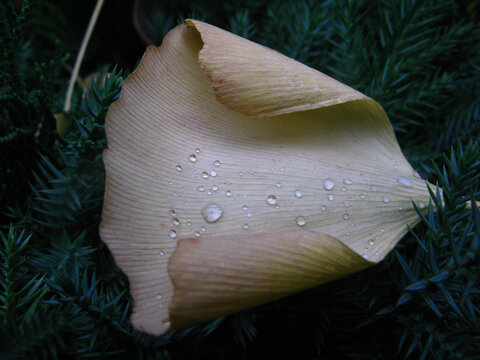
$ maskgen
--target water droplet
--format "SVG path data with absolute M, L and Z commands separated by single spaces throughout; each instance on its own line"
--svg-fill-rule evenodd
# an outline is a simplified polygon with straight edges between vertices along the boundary
M 280 171 L 283 172 L 284 170 L 284 168 L 281 168 Z
M 362 194 L 358 196 L 362 199 L 365 199 L 367 196 L 364 194 Z
M 244 224 L 243 227 L 243 229 L 248 230 L 249 226 L 248 224 Z
M 187 220 L 186 222 L 187 226 L 191 226 L 192 224 L 191 220 Z
M 161 300 L 162 299 L 162 295 L 157 295 L 156 298 L 157 300 Z
M 208 192 L 207 190 L 207 194 L 210 195 L 213 193 L 209 190 Z
M 176 196 L 177 198 L 178 194 L 177 192 L 173 192 L 172 194 L 175 198 Z
M 195 231 L 194 234 L 195 237 L 200 237 L 200 235 L 201 235 L 199 231 Z
M 306 223 L 306 221 L 304 217 L 303 216 L 299 216 L 296 218 L 296 222 L 298 226 L 304 226 Z
M 177 171 L 181 172 L 182 170 L 182 169 L 181 165 L 177 165 L 176 168 Z
M 199 148 L 195 148 L 195 150 L 193 150 L 197 153 L 200 153 L 200 149 Z
M 405 187 L 412 187 L 412 183 L 411 180 L 405 177 L 399 176 L 401 177 L 397 177 L 397 182 L 401 185 Z
M 215 170 L 211 170 L 210 172 L 210 176 L 215 177 L 217 176 L 217 172 Z
M 251 212 L 250 214 L 249 212 L 247 215 L 248 218 L 251 218 L 252 216 Z
M 343 182 L 344 184 L 349 185 L 353 184 L 352 180 L 350 179 L 344 179 Z
M 221 206 L 217 204 L 213 203 L 208 203 L 201 211 L 201 213 L 203 217 L 207 223 L 213 223 L 219 220 L 223 213 L 223 210 Z
M 227 197 L 231 197 L 232 196 L 232 192 L 229 190 L 228 189 L 225 193 L 226 198 Z
M 174 211 L 173 209 L 169 211 L 170 216 L 175 216 L 176 214 L 175 209 Z
M 344 201 L 344 206 L 346 207 L 350 207 L 351 206 L 349 202 L 348 201 Z
M 159 253 L 160 257 L 161 256 L 165 255 L 164 251 L 160 250 Z
M 376 192 L 378 190 L 376 186 L 372 186 L 371 188 L 372 192 Z
M 327 208 L 325 206 L 321 206 L 321 209 L 322 211 L 326 211 Z
M 203 186 L 199 186 L 197 189 L 198 191 L 203 192 L 205 191 L 205 187 Z
M 163 323 L 163 325 L 165 328 L 169 328 L 171 324 L 169 321 L 167 321 Z
M 343 214 L 343 218 L 344 220 L 348 220 L 349 219 L 349 215 L 350 214 L 347 213 Z
M 203 171 L 201 175 L 201 177 L 205 179 L 208 178 L 208 173 L 205 171 Z
M 369 240 L 369 245 L 373 246 L 375 243 L 373 239 Z
M 276 185 L 277 188 L 282 188 L 283 185 L 279 182 L 277 182 Z
M 424 203 L 420 201 L 421 202 L 417 202 L 419 203 L 417 204 L 419 209 L 424 209 L 426 206 Z
M 330 201 L 334 201 L 335 199 L 334 195 L 330 195 L 332 194 L 328 195 L 328 200 Z
M 248 206 L 244 205 L 242 208 L 243 211 L 247 211 L 248 210 Z
M 221 165 L 220 161 L 216 160 L 214 162 L 214 166 L 219 167 Z
M 173 181 L 170 181 L 168 182 L 170 186 L 171 185 L 173 184 Z
M 342 187 L 341 190 L 341 191 L 345 192 L 343 191 L 347 191 L 347 188 L 346 187 Z
M 383 198 L 383 202 L 385 203 L 389 203 L 390 202 L 390 198 L 385 196 Z
M 383 229 L 382 227 L 380 230 L 381 233 L 384 233 L 385 231 L 384 227 Z
M 333 189 L 335 185 L 334 181 L 330 178 L 328 178 L 324 180 L 323 185 L 325 189 L 325 190 L 329 190 L 329 191 Z
M 184 188 L 183 186 L 181 189 L 182 192 L 185 192 L 186 190 L 185 186 Z
M 170 238 L 172 239 L 176 238 L 177 234 L 175 230 L 170 230 L 169 235 Z
M 205 233 L 206 229 L 205 227 L 201 227 L 200 229 L 203 233 L 204 231 Z
M 212 191 L 217 191 L 218 190 L 218 186 L 217 185 L 213 185 L 212 187 Z
M 403 210 L 403 207 L 399 207 L 398 210 L 401 211 Z
M 239 177 L 240 176 L 244 176 L 244 173 L 240 171 L 241 172 L 238 172 Z
M 180 224 L 179 220 L 177 218 L 173 218 L 175 219 L 172 219 L 172 224 L 176 226 L 179 226 Z
M 191 154 L 190 156 L 189 154 L 189 158 L 190 162 L 194 163 L 198 160 L 197 159 L 195 154 Z
M 272 205 L 273 205 L 277 204 L 277 200 L 275 196 L 273 195 L 269 195 L 266 200 L 267 204 Z
M 295 192 L 295 196 L 298 198 L 301 198 L 303 195 L 301 191 L 300 190 L 296 190 Z
M 363 254 L 362 257 L 366 259 L 368 259 L 369 256 L 367 254 Z

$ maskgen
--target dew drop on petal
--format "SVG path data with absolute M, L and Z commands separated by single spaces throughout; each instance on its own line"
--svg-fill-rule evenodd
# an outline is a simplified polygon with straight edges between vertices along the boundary
M 217 176 L 217 172 L 215 170 L 211 170 L 210 172 L 210 176 L 214 177 Z
M 176 238 L 177 234 L 175 230 L 170 230 L 169 235 L 170 238 L 172 239 Z
M 417 204 L 419 209 L 424 209 L 426 206 L 424 203 L 420 201 L 421 202 L 417 202 L 419 203 Z
M 324 180 L 323 185 L 325 189 L 325 190 L 329 190 L 329 191 L 333 189 L 335 185 L 334 181 L 330 178 L 328 178 Z
M 341 190 L 341 191 L 345 192 L 343 191 L 347 191 L 347 188 L 346 187 L 342 187 Z
M 205 233 L 206 229 L 205 227 L 201 227 L 200 229 L 203 233 L 204 231 Z
M 157 300 L 161 300 L 162 299 L 162 295 L 157 295 L 156 298 Z
M 159 253 L 160 257 L 161 256 L 165 255 L 164 251 L 160 250 Z
M 201 211 L 201 213 L 203 217 L 207 223 L 213 223 L 219 220 L 223 213 L 223 208 L 219 205 L 215 203 L 208 203 Z
M 273 195 L 269 195 L 266 200 L 267 204 L 270 205 L 275 205 L 277 204 L 277 200 L 275 196 Z
M 375 244 L 373 239 L 369 240 L 369 245 L 373 246 Z
M 214 162 L 214 166 L 219 167 L 221 164 L 219 160 L 215 160 Z
M 176 214 L 175 209 L 174 211 L 173 209 L 169 211 L 170 216 L 175 216 Z
M 247 211 L 248 210 L 248 206 L 244 205 L 242 208 L 243 211 Z
M 208 173 L 205 171 L 203 171 L 201 175 L 201 177 L 205 179 L 208 178 Z
M 198 191 L 203 192 L 205 191 L 205 187 L 203 186 L 199 186 L 197 189 Z
M 191 154 L 190 156 L 189 154 L 189 161 L 193 163 L 194 163 L 198 160 L 197 159 L 195 154 Z
M 191 220 L 187 220 L 186 222 L 187 226 L 191 226 L 192 224 Z
M 364 194 L 362 194 L 358 196 L 362 199 L 365 199 L 367 196 Z
M 211 191 L 217 191 L 218 190 L 218 186 L 217 185 L 213 185 L 211 189 L 213 190 Z
M 328 200 L 330 201 L 334 201 L 335 199 L 334 195 L 330 195 L 332 194 L 328 195 Z
M 179 220 L 177 218 L 173 218 L 175 219 L 172 219 L 172 224 L 176 226 L 179 226 L 180 224 Z
M 325 206 L 321 206 L 321 209 L 322 211 L 326 211 L 326 207 Z
M 278 182 L 277 181 L 276 186 L 277 188 L 281 188 L 283 186 L 282 183 Z
M 303 216 L 299 216 L 296 218 L 296 222 L 298 226 L 304 226 L 306 223 L 306 221 L 304 217 Z
M 376 186 L 375 185 L 371 187 L 372 192 L 377 192 L 377 190 L 378 190 Z
M 412 187 L 412 183 L 410 179 L 406 178 L 407 177 L 399 176 L 401 177 L 397 177 L 397 182 L 401 185 L 405 187 Z
M 232 192 L 229 190 L 228 189 L 225 193 L 226 198 L 227 197 L 231 197 L 232 196 Z
M 300 190 L 296 190 L 295 192 L 295 196 L 298 198 L 301 198 L 303 195 L 301 191 Z
M 244 224 L 243 227 L 243 229 L 248 230 L 249 229 L 249 225 L 248 224 Z
M 195 231 L 194 234 L 195 237 L 200 237 L 200 235 L 201 235 L 199 231 Z
M 242 171 L 238 172 L 239 177 L 240 176 L 244 176 L 244 172 L 240 172 Z
M 195 148 L 195 151 L 196 153 L 200 153 L 200 149 L 199 148 Z
M 181 172 L 182 170 L 182 169 L 181 165 L 177 165 L 176 168 L 177 171 Z
M 343 218 L 344 220 L 348 220 L 350 218 L 348 213 L 344 213 L 346 214 L 343 214 Z
M 385 203 L 389 203 L 390 202 L 390 198 L 385 196 L 383 198 L 383 202 Z
M 350 179 L 344 179 L 343 182 L 344 184 L 349 185 L 353 184 L 352 180 Z
M 348 201 L 344 201 L 344 206 L 346 207 L 350 207 L 351 206 L 349 202 Z
M 385 231 L 384 227 L 383 229 L 382 227 L 380 230 L 381 233 L 384 233 Z
M 251 213 L 247 213 L 247 217 L 251 218 L 252 216 L 252 214 Z

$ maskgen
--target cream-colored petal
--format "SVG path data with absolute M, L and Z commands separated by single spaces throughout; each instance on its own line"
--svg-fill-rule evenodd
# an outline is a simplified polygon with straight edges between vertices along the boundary
M 125 82 L 120 99 L 111 106 L 106 121 L 108 148 L 104 155 L 107 176 L 101 235 L 111 250 L 117 263 L 129 278 L 134 302 L 132 321 L 137 328 L 157 335 L 207 317 L 197 314 L 190 320 L 178 315 L 195 308 L 180 295 L 192 280 L 189 275 L 197 273 L 204 283 L 213 282 L 219 275 L 215 266 L 196 272 L 207 249 L 212 258 L 225 256 L 227 245 L 242 241 L 240 259 L 224 261 L 226 269 L 238 269 L 249 250 L 246 244 L 255 244 L 260 255 L 248 275 L 254 279 L 260 276 L 264 262 L 268 269 L 275 266 L 268 255 L 269 246 L 259 247 L 259 238 L 272 243 L 271 251 L 292 254 L 293 259 L 303 256 L 291 250 L 308 233 L 317 235 L 308 239 L 321 249 L 347 248 L 372 262 L 379 262 L 418 219 L 410 200 L 426 204 L 429 198 L 425 182 L 416 176 L 401 152 L 390 124 L 382 108 L 372 100 L 361 96 L 343 85 L 337 91 L 332 81 L 318 75 L 319 96 L 325 99 L 311 105 L 309 87 L 305 87 L 305 111 L 291 112 L 302 107 L 300 94 L 294 85 L 290 90 L 295 101 L 290 104 L 284 95 L 278 97 L 279 105 L 274 102 L 275 94 L 264 99 L 269 106 L 262 109 L 249 95 L 255 84 L 251 82 L 242 83 L 238 101 L 229 97 L 228 108 L 218 101 L 212 83 L 217 75 L 206 75 L 199 64 L 198 55 L 206 40 L 221 42 L 223 30 L 206 27 L 211 34 L 204 36 L 202 25 L 195 21 L 196 28 L 180 26 L 169 33 L 160 48 L 149 47 L 138 68 Z M 335 278 L 335 273 L 354 271 L 360 267 L 355 256 L 351 263 L 334 259 L 330 268 L 324 264 L 326 250 L 318 256 L 319 268 L 332 269 L 318 278 L 318 283 Z M 230 311 L 259 303 L 255 298 L 246 300 L 238 288 L 240 304 L 232 299 Z M 205 219 L 203 208 L 213 203 L 222 216 Z M 266 64 L 264 71 L 284 82 L 287 74 L 271 71 Z M 174 251 L 181 268 L 170 263 L 174 284 L 167 268 Z M 256 109 L 252 115 L 271 115 L 279 111 L 285 114 L 260 118 L 248 116 L 246 109 Z M 187 241 L 177 249 L 178 240 L 199 236 L 201 241 Z M 218 315 L 209 303 L 202 306 L 202 312 Z M 218 286 L 217 295 L 221 297 L 228 282 Z M 280 266 L 273 272 L 283 276 L 288 271 Z M 269 80 L 275 92 L 281 93 L 274 79 Z M 269 293 L 261 301 L 276 298 L 278 294 Z M 355 95 L 340 99 L 334 95 L 350 93 Z M 304 276 L 311 280 L 311 269 L 307 267 Z M 229 73 L 233 63 L 227 63 L 224 70 Z M 220 73 L 222 67 L 217 63 L 214 70 Z M 235 37 L 230 42 L 247 41 Z M 262 47 L 268 57 L 272 52 Z M 196 258 L 189 268 L 189 258 Z M 208 62 L 205 51 L 203 66 Z M 233 103 L 241 105 L 237 112 Z
M 365 95 L 319 72 L 275 51 L 203 22 L 195 20 L 187 20 L 187 24 L 194 27 L 198 30 L 205 45 L 200 52 L 199 57 L 200 64 L 211 80 L 217 96 L 220 101 L 233 110 L 252 116 L 269 116 L 313 109 L 359 99 L 367 99 Z
M 169 272 L 174 282 L 175 292 L 170 309 L 172 325 L 177 328 L 184 327 L 251 307 L 342 277 L 372 264 L 337 240 L 326 235 L 302 230 L 279 233 L 270 232 L 250 235 L 245 233 L 219 237 L 204 237 L 179 240 L 178 246 L 169 263 Z

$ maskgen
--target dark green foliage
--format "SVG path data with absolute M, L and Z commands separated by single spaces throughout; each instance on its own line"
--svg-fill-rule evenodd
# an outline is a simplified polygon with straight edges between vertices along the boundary
M 74 63 L 67 53 L 76 54 L 95 1 L 78 2 L 38 0 L 16 9 L 9 0 L 0 2 L 0 214 L 0 359 L 73 359 L 84 358 L 145 359 L 406 359 L 480 359 L 480 212 L 477 205 L 480 197 L 480 101 L 480 34 L 479 29 L 480 7 L 476 1 L 420 0 L 265 1 L 253 0 L 142 1 L 144 7 L 155 6 L 142 20 L 154 42 L 158 42 L 170 28 L 187 17 L 199 18 L 275 49 L 324 72 L 368 94 L 382 104 L 393 123 L 406 156 L 422 176 L 443 187 L 443 193 L 432 193 L 433 200 L 421 222 L 382 263 L 347 278 L 250 310 L 158 338 L 134 330 L 128 321 L 132 306 L 126 278 L 115 265 L 107 248 L 100 241 L 98 233 L 104 189 L 102 154 L 107 145 L 104 134 L 104 119 L 109 106 L 119 95 L 125 73 L 115 70 L 114 63 L 133 69 L 143 50 L 141 39 L 134 33 L 130 1 L 107 2 L 89 46 L 82 74 L 97 73 L 86 94 L 77 89 L 68 118 L 70 124 L 65 137 L 57 136 L 54 115 L 61 111 L 69 75 L 63 65 Z

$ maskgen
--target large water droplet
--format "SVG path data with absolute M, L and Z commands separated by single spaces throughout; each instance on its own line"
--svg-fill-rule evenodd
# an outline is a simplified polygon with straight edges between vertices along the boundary
M 160 257 L 161 256 L 165 255 L 164 251 L 162 250 L 160 250 L 159 253 Z
M 295 196 L 298 198 L 301 198 L 303 195 L 301 191 L 300 190 L 296 190 L 295 192 Z
M 175 219 L 172 219 L 172 224 L 176 226 L 179 226 L 180 224 L 179 220 L 177 218 L 173 218 Z
M 193 163 L 194 163 L 198 160 L 197 159 L 195 154 L 190 154 L 189 156 L 189 160 Z
M 247 217 L 251 218 L 252 216 L 252 214 L 251 213 L 247 213 Z
M 217 185 L 213 185 L 212 187 L 212 191 L 217 191 L 218 190 L 218 186 Z
M 334 181 L 330 178 L 328 178 L 324 180 L 323 185 L 326 191 L 327 190 L 331 190 L 333 189 L 335 185 Z
M 275 205 L 277 204 L 277 200 L 275 196 L 273 195 L 269 195 L 266 200 L 267 204 L 271 205 Z
M 334 195 L 330 194 L 329 196 L 328 194 L 328 200 L 330 201 L 334 201 L 335 199 Z
M 174 211 L 173 209 L 169 211 L 170 216 L 175 216 L 176 214 L 175 209 Z
M 219 220 L 223 213 L 223 208 L 219 205 L 214 203 L 210 203 L 205 206 L 201 211 L 201 213 L 203 217 L 207 223 L 213 223 Z
M 210 172 L 210 176 L 214 177 L 217 176 L 217 172 L 215 170 L 211 170 Z
M 194 234 L 195 237 L 200 237 L 200 235 L 201 235 L 199 231 L 195 231 Z
M 169 235 L 170 238 L 173 239 L 177 237 L 177 234 L 175 230 L 170 230 Z
M 227 197 L 231 197 L 232 196 L 232 192 L 229 190 L 228 189 L 225 193 L 226 198 Z
M 205 233 L 206 229 L 205 227 L 201 227 L 200 229 L 203 233 L 204 231 Z
M 406 178 L 407 177 L 399 176 L 401 177 L 397 177 L 397 182 L 401 185 L 405 187 L 412 187 L 412 183 L 410 179 Z
M 201 177 L 205 179 L 208 178 L 209 175 L 208 174 L 206 171 L 203 171 L 201 175 Z
M 176 168 L 177 171 L 181 172 L 182 170 L 182 169 L 181 165 L 177 165 Z
M 304 217 L 303 216 L 299 216 L 296 218 L 296 222 L 298 226 L 304 226 L 306 223 L 306 221 Z
M 214 162 L 214 166 L 219 167 L 221 164 L 219 160 L 215 160 Z
M 373 246 L 375 243 L 373 239 L 369 240 L 369 245 Z
M 349 185 L 353 184 L 352 180 L 350 179 L 344 179 L 343 182 L 344 184 Z

